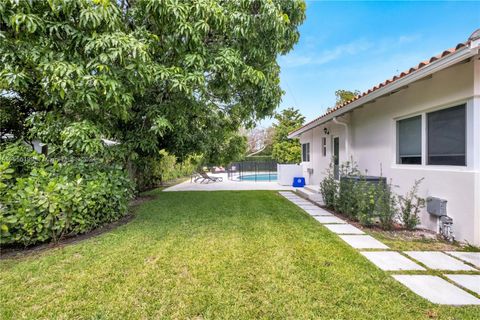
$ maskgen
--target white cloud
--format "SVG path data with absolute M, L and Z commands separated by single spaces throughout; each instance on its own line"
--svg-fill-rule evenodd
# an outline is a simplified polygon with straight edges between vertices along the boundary
M 299 67 L 309 65 L 321 65 L 350 56 L 353 56 L 369 50 L 373 50 L 377 53 L 382 53 L 392 49 L 396 49 L 404 45 L 420 40 L 421 36 L 416 34 L 410 35 L 406 34 L 393 38 L 384 38 L 373 41 L 362 39 L 355 40 L 351 42 L 340 45 L 332 49 L 324 50 L 317 54 L 313 52 L 305 52 L 305 50 L 297 50 L 285 56 L 280 57 L 279 62 L 284 67 Z M 307 39 L 308 45 L 306 45 L 307 51 L 314 51 L 311 45 L 312 39 Z
M 281 56 L 280 61 L 281 65 L 285 67 L 294 67 L 313 64 L 316 65 L 321 65 L 342 58 L 346 56 L 354 55 L 369 49 L 374 45 L 370 42 L 363 39 L 355 40 L 355 41 L 338 46 L 330 50 L 323 50 L 319 55 L 308 54 L 306 55 L 298 53 L 296 54 L 295 52 L 286 56 Z

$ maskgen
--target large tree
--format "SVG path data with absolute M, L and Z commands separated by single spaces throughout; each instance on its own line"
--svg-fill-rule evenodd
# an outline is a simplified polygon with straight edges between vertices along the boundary
M 359 92 L 361 91 L 357 90 L 352 91 L 348 90 L 340 89 L 335 91 L 336 101 L 336 106 L 338 106 L 342 104 L 352 100 L 361 93 Z
M 182 158 L 191 153 L 216 154 L 242 125 L 248 127 L 258 120 L 273 113 L 281 98 L 277 57 L 290 51 L 299 38 L 298 27 L 305 19 L 305 2 L 297 0 L 134 0 L 127 1 L 91 0 L 51 0 L 47 1 L 1 0 L 0 5 L 0 91 L 2 134 L 11 133 L 18 139 L 39 139 L 52 145 L 72 148 L 91 144 L 93 149 L 77 148 L 79 152 L 96 153 L 99 145 L 88 141 L 106 138 L 118 141 L 124 157 L 130 159 L 149 158 L 163 148 Z
M 275 129 L 275 133 L 273 139 L 273 144 L 272 157 L 280 163 L 297 163 L 301 162 L 301 147 L 298 139 L 289 139 L 288 134 L 302 126 L 304 122 L 305 118 L 297 109 L 292 108 L 288 108 L 283 110 L 275 115 L 276 122 L 273 126 Z

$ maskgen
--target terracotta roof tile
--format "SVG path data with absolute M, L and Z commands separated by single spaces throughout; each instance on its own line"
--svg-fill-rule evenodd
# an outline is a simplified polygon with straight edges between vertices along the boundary
M 408 75 L 426 66 L 435 61 L 445 57 L 468 45 L 468 41 L 464 43 L 460 43 L 455 47 L 444 51 L 440 54 L 432 57 L 428 60 L 423 61 L 419 63 L 416 67 L 413 67 L 406 71 L 402 72 L 398 75 L 393 76 L 393 78 L 385 80 L 384 82 L 377 85 L 358 95 L 351 100 L 343 103 L 330 109 L 322 115 L 309 122 L 300 128 L 291 132 L 290 134 L 300 130 L 305 127 L 318 120 L 346 106 L 362 97 L 363 97 L 371 93 Z

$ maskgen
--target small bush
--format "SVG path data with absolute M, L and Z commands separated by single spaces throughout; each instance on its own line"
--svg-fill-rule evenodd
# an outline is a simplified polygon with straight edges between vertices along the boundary
M 334 209 L 335 207 L 338 190 L 338 183 L 334 176 L 333 164 L 330 165 L 326 172 L 326 176 L 320 184 L 320 192 L 322 196 L 325 206 L 330 209 Z
M 352 179 L 348 178 L 355 176 L 360 176 L 360 173 L 355 162 L 350 161 L 342 164 L 339 169 L 340 180 L 339 185 L 339 193 L 337 199 L 336 197 L 335 210 L 343 213 L 352 218 L 355 218 L 357 214 L 357 204 L 358 200 L 355 196 L 355 188 L 356 182 Z
M 387 184 L 381 181 L 376 188 L 376 198 L 375 213 L 374 215 L 378 218 L 380 225 L 383 229 L 389 230 L 393 227 L 397 213 L 396 198 L 395 194 L 392 191 L 392 184 Z
M 420 222 L 418 214 L 425 206 L 425 199 L 417 196 L 419 186 L 423 179 L 415 180 L 414 184 L 410 191 L 404 196 L 398 196 L 398 202 L 400 209 L 400 213 L 399 217 L 401 221 L 405 228 L 409 230 L 413 230 Z
M 354 193 L 352 195 L 355 199 L 357 210 L 356 215 L 358 220 L 362 225 L 366 226 L 370 226 L 374 224 L 375 220 L 375 211 L 377 192 L 377 186 L 371 184 L 361 180 L 356 184 Z
M 385 229 L 392 229 L 397 213 L 396 197 L 392 190 L 391 185 L 388 185 L 384 182 L 373 184 L 366 181 L 361 174 L 355 162 L 351 161 L 341 165 L 339 169 L 340 181 L 334 179 L 334 166 L 330 165 L 326 176 L 320 184 L 320 189 L 324 202 L 327 207 L 345 215 L 354 220 L 358 221 L 365 226 L 370 226 L 378 222 Z

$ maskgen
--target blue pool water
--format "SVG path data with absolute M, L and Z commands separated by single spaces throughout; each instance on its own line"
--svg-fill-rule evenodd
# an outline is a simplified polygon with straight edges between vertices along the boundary
M 276 173 L 273 173 L 269 174 L 254 174 L 244 175 L 240 177 L 240 180 L 243 181 L 276 181 L 277 179 L 277 175 Z

